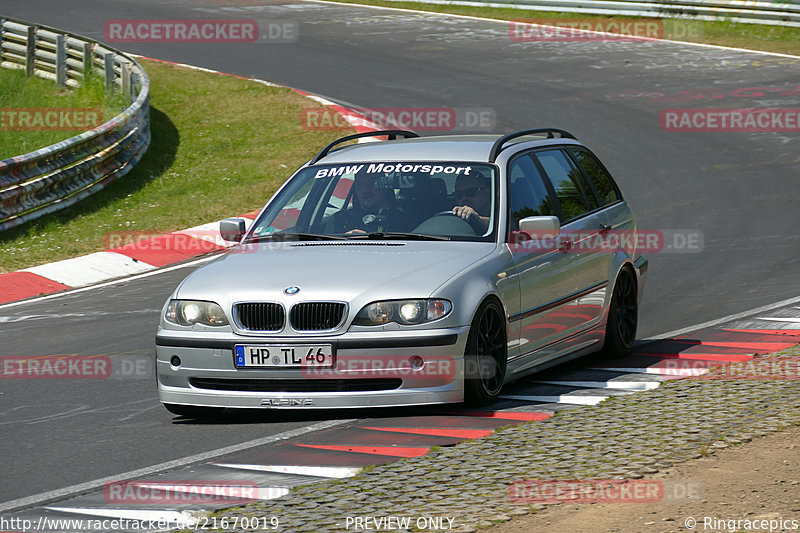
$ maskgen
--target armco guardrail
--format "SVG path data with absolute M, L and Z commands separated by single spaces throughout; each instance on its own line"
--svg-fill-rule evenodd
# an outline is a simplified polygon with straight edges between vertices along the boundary
M 104 76 L 107 91 L 119 90 L 130 97 L 131 105 L 114 118 L 91 130 L 66 140 L 27 154 L 0 161 L 0 231 L 13 227 L 35 218 L 70 206 L 103 188 L 110 182 L 126 174 L 140 159 L 150 144 L 149 107 L 149 79 L 139 64 L 130 56 L 89 39 L 44 26 L 0 17 L 0 68 L 26 69 L 27 74 L 50 79 L 63 86 L 77 86 L 89 73 Z
M 736 22 L 800 27 L 800 4 L 772 2 L 732 0 L 683 0 L 656 2 L 645 2 L 633 0 L 449 0 L 392 0 L 398 3 L 409 2 L 418 2 L 430 4 L 494 7 L 538 11 L 572 12 L 603 15 L 616 15 L 714 21 L 725 20 Z

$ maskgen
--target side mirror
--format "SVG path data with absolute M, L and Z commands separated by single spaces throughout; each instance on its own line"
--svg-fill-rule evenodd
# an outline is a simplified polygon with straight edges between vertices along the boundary
M 242 218 L 229 218 L 221 221 L 220 224 L 220 232 L 222 239 L 231 242 L 239 242 L 246 232 L 246 220 Z
M 560 223 L 557 217 L 553 216 L 532 216 L 521 219 L 518 224 L 520 232 L 524 232 L 530 236 L 535 236 L 539 239 L 555 239 L 560 233 Z

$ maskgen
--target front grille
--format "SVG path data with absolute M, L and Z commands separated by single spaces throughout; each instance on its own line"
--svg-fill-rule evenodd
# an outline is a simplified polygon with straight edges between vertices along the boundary
M 241 303 L 235 305 L 235 314 L 238 323 L 242 328 L 253 331 L 275 331 L 283 329 L 285 318 L 285 313 L 283 307 L 276 303 Z
M 309 302 L 305 303 L 299 303 L 292 307 L 290 314 L 290 319 L 292 327 L 298 331 L 304 331 L 327 330 L 335 328 L 342 322 L 346 306 L 342 303 L 326 302 Z
M 189 382 L 193 387 L 205 389 L 229 391 L 272 392 L 352 392 L 390 390 L 401 388 L 403 379 L 394 378 L 378 379 L 239 379 L 209 378 L 190 378 Z

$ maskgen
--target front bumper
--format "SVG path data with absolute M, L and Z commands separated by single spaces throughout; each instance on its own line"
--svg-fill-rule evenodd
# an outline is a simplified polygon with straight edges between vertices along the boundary
M 156 338 L 156 371 L 160 401 L 164 403 L 216 407 L 251 408 L 353 408 L 414 405 L 461 402 L 464 396 L 464 357 L 468 327 L 408 332 L 392 331 L 368 332 L 349 332 L 339 336 L 277 337 L 247 337 L 231 334 L 224 336 L 161 329 Z M 278 369 L 235 368 L 233 351 L 236 344 L 278 344 L 286 346 L 294 344 L 332 344 L 334 351 L 334 367 L 329 369 L 286 368 Z M 411 359 L 416 355 L 425 362 L 421 366 L 411 365 Z M 182 363 L 176 367 L 170 361 L 176 355 Z

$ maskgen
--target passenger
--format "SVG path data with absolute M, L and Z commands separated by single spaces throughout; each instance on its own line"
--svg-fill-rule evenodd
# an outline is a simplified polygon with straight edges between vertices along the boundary
M 469 175 L 461 175 L 457 178 L 454 191 L 456 206 L 452 209 L 453 213 L 468 222 L 483 233 L 488 230 L 492 204 L 490 180 L 481 174 L 475 172 Z

